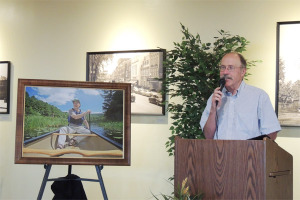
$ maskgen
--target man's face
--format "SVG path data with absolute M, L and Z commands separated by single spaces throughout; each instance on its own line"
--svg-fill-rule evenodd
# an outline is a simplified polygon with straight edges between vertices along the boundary
M 74 101 L 73 103 L 73 107 L 76 109 L 77 107 L 77 110 L 80 106 L 80 103 L 78 101 Z
M 231 92 L 238 89 L 241 83 L 246 72 L 246 68 L 242 68 L 242 63 L 241 65 L 240 59 L 238 55 L 233 53 L 229 53 L 224 56 L 221 61 L 221 65 L 224 69 L 226 66 L 226 69 L 224 70 L 220 70 L 220 77 L 222 77 L 226 76 L 226 82 L 225 87 Z

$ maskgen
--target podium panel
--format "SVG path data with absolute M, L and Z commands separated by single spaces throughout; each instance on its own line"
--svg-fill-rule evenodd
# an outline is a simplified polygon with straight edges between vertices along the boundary
M 175 172 L 174 189 L 176 190 L 183 180 L 187 177 L 189 182 L 191 194 L 198 194 L 200 191 L 204 193 L 206 199 L 292 199 L 293 193 L 293 180 L 292 176 L 293 166 L 293 159 L 290 154 L 278 146 L 275 142 L 268 139 L 260 140 L 210 140 L 182 139 L 177 137 L 175 143 Z

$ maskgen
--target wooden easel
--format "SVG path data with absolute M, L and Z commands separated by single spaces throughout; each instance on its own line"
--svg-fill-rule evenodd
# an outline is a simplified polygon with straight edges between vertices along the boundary
M 108 200 L 104 184 L 101 173 L 102 168 L 103 170 L 103 165 L 95 165 L 96 170 L 98 177 L 98 179 L 87 179 L 83 178 L 73 179 L 71 180 L 84 181 L 99 182 L 102 192 L 104 200 Z M 48 179 L 52 165 L 50 164 L 45 164 L 44 167 L 46 171 L 45 172 L 41 187 L 38 195 L 37 200 L 41 200 L 43 195 L 44 191 L 47 181 L 55 181 L 57 180 L 62 181 L 66 181 L 70 179 L 57 178 L 53 179 Z M 68 175 L 70 175 L 72 170 L 72 165 L 68 165 Z

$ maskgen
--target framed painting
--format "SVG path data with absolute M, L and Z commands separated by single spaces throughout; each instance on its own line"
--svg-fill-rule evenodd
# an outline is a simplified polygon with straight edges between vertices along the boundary
M 0 61 L 0 114 L 9 114 L 10 112 L 10 62 L 8 61 Z
M 95 52 L 87 52 L 87 73 L 86 80 L 93 82 L 104 82 L 127 83 L 131 84 L 131 114 L 152 115 L 165 115 L 165 107 L 163 103 L 165 99 L 165 95 L 160 94 L 163 89 L 164 91 L 162 81 L 165 77 L 165 74 L 163 66 L 163 62 L 166 56 L 166 49 L 152 49 L 148 50 L 115 51 Z
M 300 63 L 300 56 L 299 52 L 300 40 L 300 21 L 293 21 L 289 22 L 277 22 L 277 50 L 276 61 L 277 65 L 276 72 L 276 101 L 275 108 L 279 121 L 282 126 L 300 126 Z
M 127 83 L 107 83 L 85 82 L 29 79 L 18 79 L 17 113 L 15 164 L 41 164 L 96 165 L 130 165 L 130 123 L 131 118 L 130 107 L 130 92 L 131 86 Z

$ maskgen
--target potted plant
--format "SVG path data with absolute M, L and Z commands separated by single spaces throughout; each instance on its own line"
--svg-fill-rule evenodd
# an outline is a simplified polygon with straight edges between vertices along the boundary
M 219 64 L 224 54 L 233 51 L 241 53 L 246 51 L 246 46 L 250 43 L 245 38 L 238 35 L 233 35 L 223 30 L 218 31 L 219 36 L 214 37 L 214 43 L 206 43 L 202 42 L 199 34 L 192 35 L 186 27 L 181 24 L 181 31 L 183 35 L 181 42 L 174 42 L 174 49 L 167 52 L 166 59 L 164 63 L 164 68 L 166 72 L 166 77 L 163 81 L 165 89 L 165 93 L 169 95 L 169 99 L 178 98 L 180 99 L 175 102 L 165 102 L 167 106 L 167 111 L 170 113 L 173 120 L 170 128 L 171 132 L 171 135 L 166 143 L 167 151 L 171 157 L 174 153 L 174 148 L 175 136 L 179 136 L 183 138 L 194 139 L 203 139 L 204 135 L 199 124 L 202 113 L 204 110 L 208 99 L 214 89 L 218 86 L 219 78 Z M 248 65 L 247 68 L 254 66 L 257 61 L 247 61 Z
M 158 196 L 162 196 L 164 200 L 202 200 L 204 196 L 205 195 L 201 192 L 199 192 L 199 194 L 192 196 L 190 193 L 190 189 L 188 185 L 188 178 L 186 178 L 182 181 L 181 185 L 179 185 L 176 191 L 176 193 L 174 192 L 170 195 L 161 194 L 159 195 L 154 195 L 152 192 L 153 197 L 157 200 L 159 200 Z

